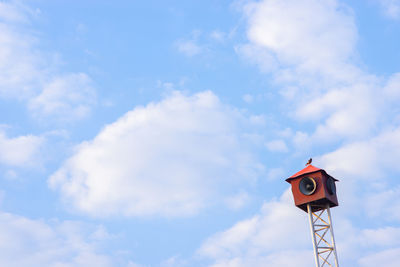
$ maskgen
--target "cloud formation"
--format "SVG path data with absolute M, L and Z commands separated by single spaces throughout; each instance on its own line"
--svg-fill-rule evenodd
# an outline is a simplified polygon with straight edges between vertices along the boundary
M 158 215 L 165 216 L 178 216 L 194 214 L 205 207 L 222 202 L 224 197 L 228 198 L 239 193 L 238 188 L 244 189 L 254 183 L 262 167 L 253 156 L 241 128 L 249 120 L 237 111 L 221 103 L 213 93 L 208 91 L 189 96 L 185 96 L 177 92 L 158 103 L 151 103 L 144 107 L 139 107 L 127 113 L 115 122 L 107 126 L 92 140 L 78 146 L 74 155 L 67 160 L 59 170 L 50 177 L 49 184 L 54 189 L 59 190 L 64 200 L 76 210 L 95 216 L 119 215 L 132 216 Z
M 0 5 L 0 97 L 6 99 L 12 99 L 24 102 L 36 118 L 51 118 L 64 121 L 80 119 L 87 116 L 92 107 L 96 102 L 96 93 L 87 74 L 81 73 L 62 73 L 57 68 L 57 62 L 53 59 L 53 55 L 38 48 L 41 40 L 33 32 L 30 28 L 30 23 L 38 16 L 39 12 L 16 2 L 2 2 Z
M 384 12 L 385 15 L 392 19 L 400 19 L 400 1 L 398 0 L 377 0 L 381 7 Z
M 202 48 L 193 40 L 180 40 L 176 42 L 176 46 L 179 52 L 180 52 L 189 57 L 197 55 L 202 52 Z
M 5 133 L 0 130 L 0 163 L 12 166 L 16 166 L 20 167 L 27 166 L 31 166 L 37 163 L 38 156 L 40 152 L 40 149 L 44 143 L 44 138 L 42 137 L 32 135 L 20 136 L 12 138 L 7 137 Z
M 55 116 L 68 121 L 70 118 L 79 119 L 86 117 L 90 113 L 91 107 L 96 103 L 96 93 L 94 88 L 93 88 L 91 79 L 85 73 L 73 73 L 62 76 L 58 76 L 48 83 L 43 85 L 43 89 L 40 94 L 30 99 L 28 103 L 28 107 L 36 117 L 47 116 Z
M 0 264 L 3 266 L 13 266 L 17 267 L 30 266 L 36 267 L 43 266 L 55 266 L 59 267 L 76 266 L 115 266 L 113 260 L 107 256 L 98 252 L 98 244 L 104 241 L 107 236 L 105 230 L 101 227 L 90 227 L 77 222 L 69 221 L 57 222 L 59 221 L 46 222 L 42 220 L 34 220 L 21 216 L 8 213 L 0 212 L 0 234 L 2 238 L 0 240 Z
M 309 0 L 296 1 L 292 0 L 281 1 L 265 0 L 264 1 L 247 3 L 243 8 L 248 24 L 247 34 L 250 46 L 255 47 L 256 51 L 263 50 L 262 56 L 266 56 L 266 61 L 260 58 L 260 64 L 268 64 L 276 62 L 281 70 L 278 79 L 289 81 L 294 78 L 298 81 L 307 82 L 307 77 L 303 80 L 299 79 L 301 75 L 305 74 L 326 79 L 329 81 L 348 78 L 347 71 L 353 67 L 347 64 L 353 55 L 355 44 L 357 40 L 357 31 L 353 17 L 348 9 L 334 0 L 327 1 Z
M 327 170 L 340 176 L 344 175 L 353 177 L 353 179 L 367 179 L 378 180 L 388 175 L 388 171 L 400 171 L 400 167 L 396 163 L 398 158 L 400 158 L 400 128 L 387 130 L 372 138 L 364 141 L 355 141 L 343 146 L 332 152 L 323 155 L 319 160 L 324 165 Z
M 299 1 L 289 0 L 281 1 L 265 0 L 258 2 L 246 2 L 242 9 L 247 19 L 247 29 L 248 43 L 237 47 L 237 51 L 260 66 L 261 70 L 272 73 L 276 85 L 287 104 L 293 106 L 290 116 L 294 119 L 303 122 L 312 122 L 315 128 L 313 132 L 300 130 L 304 137 L 304 143 L 326 143 L 370 137 L 377 133 L 376 129 L 386 123 L 392 123 L 384 119 L 388 112 L 393 112 L 396 106 L 395 102 L 399 99 L 399 88 L 398 74 L 394 74 L 385 80 L 367 72 L 360 67 L 356 51 L 358 33 L 353 12 L 350 8 L 336 0 L 325 1 L 311 0 L 303 0 Z
M 263 266 L 267 264 L 275 267 L 294 266 L 313 266 L 313 252 L 310 237 L 307 214 L 294 206 L 291 190 L 287 190 L 280 199 L 271 201 L 264 204 L 259 213 L 250 218 L 238 222 L 228 229 L 213 235 L 206 240 L 198 250 L 198 255 L 211 261 L 211 266 Z M 349 217 L 333 210 L 333 221 L 339 258 L 339 262 L 344 265 L 355 266 L 373 266 L 371 262 L 376 263 L 379 259 L 392 266 L 400 262 L 394 256 L 394 252 L 398 250 L 400 243 L 400 228 L 394 227 L 372 228 L 361 228 L 354 226 Z M 384 260 L 384 255 L 388 256 Z
M 266 0 L 247 2 L 241 8 L 246 17 L 248 42 L 236 48 L 239 53 L 252 62 L 260 66 L 261 71 L 272 74 L 275 83 L 291 110 L 290 116 L 301 124 L 307 122 L 307 129 L 291 129 L 288 136 L 298 152 L 302 149 L 318 146 L 328 152 L 313 160 L 341 181 L 338 186 L 340 209 L 334 211 L 334 224 L 340 263 L 349 266 L 371 266 L 381 260 L 394 266 L 399 262 L 392 256 L 400 249 L 396 238 L 400 232 L 400 228 L 387 226 L 387 222 L 398 222 L 398 216 L 393 210 L 399 207 L 400 192 L 397 181 L 390 176 L 399 172 L 398 165 L 395 160 L 399 158 L 398 151 L 399 136 L 398 125 L 399 120 L 397 104 L 400 93 L 399 73 L 384 78 L 378 77 L 365 71 L 359 65 L 356 53 L 356 44 L 358 36 L 354 15 L 351 9 L 335 0 L 324 1 L 314 0 Z M 265 266 L 266 261 L 271 266 L 311 266 L 313 257 L 309 231 L 303 224 L 294 226 L 293 222 L 302 223 L 301 218 L 286 191 L 280 199 L 266 202 L 260 212 L 207 239 L 199 250 L 199 254 L 210 260 L 214 266 Z M 279 143 L 269 142 L 266 146 L 272 151 Z M 362 219 L 363 225 L 356 224 Z M 299 238 L 299 233 L 306 233 Z M 303 222 L 307 222 L 305 215 Z
M 215 234 L 205 241 L 198 251 L 199 255 L 213 260 L 211 266 L 264 266 L 267 264 L 275 267 L 292 266 L 310 266 L 313 262 L 312 251 L 308 246 L 309 231 L 305 214 L 303 222 L 298 219 L 303 214 L 300 210 L 293 208 L 293 202 L 291 193 L 288 189 L 279 200 L 272 201 L 264 204 L 259 214 L 245 220 L 239 222 L 230 228 L 222 232 Z M 296 244 L 295 248 L 292 244 Z

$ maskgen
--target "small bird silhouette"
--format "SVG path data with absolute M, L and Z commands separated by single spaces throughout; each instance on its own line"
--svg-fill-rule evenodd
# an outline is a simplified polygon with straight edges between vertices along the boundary
M 306 164 L 306 166 L 311 164 L 312 162 L 312 158 L 310 158 Z

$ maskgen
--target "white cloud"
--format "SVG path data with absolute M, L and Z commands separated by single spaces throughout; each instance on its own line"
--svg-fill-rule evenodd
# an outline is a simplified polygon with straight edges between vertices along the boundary
M 4 176 L 6 179 L 13 180 L 17 178 L 18 176 L 18 174 L 14 171 L 16 170 L 7 170 L 4 174 Z
M 384 94 L 387 98 L 387 100 L 391 101 L 395 101 L 397 102 L 400 98 L 400 73 L 394 73 L 389 79 L 383 89 Z
M 33 34 L 30 23 L 36 13 L 29 8 L 15 2 L 0 4 L 0 97 L 7 99 L 16 99 L 28 104 L 36 117 L 51 117 L 56 119 L 67 120 L 81 119 L 91 108 L 95 102 L 95 95 L 94 90 L 89 84 L 90 79 L 86 74 L 80 73 L 64 73 L 58 70 L 54 54 L 42 51 L 37 47 L 41 40 Z
M 104 216 L 114 214 L 130 216 L 152 215 L 173 216 L 195 214 L 201 209 L 214 203 L 223 202 L 223 198 L 233 195 L 239 186 L 243 190 L 254 182 L 261 167 L 251 154 L 239 127 L 248 122 L 239 112 L 222 104 L 212 92 L 204 92 L 191 96 L 186 96 L 176 93 L 160 102 L 137 108 L 127 113 L 115 122 L 107 126 L 91 141 L 82 143 L 77 149 L 75 154 L 65 162 L 61 168 L 50 177 L 49 183 L 52 188 L 59 190 L 65 201 L 75 209 L 96 216 Z
M 294 105 L 291 114 L 294 118 L 304 121 L 312 121 L 318 123 L 312 139 L 324 142 L 337 139 L 357 137 L 368 134 L 375 125 L 376 119 L 380 114 L 375 107 L 383 104 L 378 101 L 376 89 L 379 85 L 377 79 L 362 72 L 354 63 L 355 47 L 358 35 L 353 15 L 350 9 L 335 0 L 326 1 L 310 0 L 289 0 L 281 1 L 266 0 L 259 2 L 251 2 L 242 7 L 248 22 L 248 28 L 247 32 L 249 43 L 239 47 L 239 52 L 249 57 L 249 60 L 259 64 L 263 71 L 272 72 L 277 83 L 283 85 L 282 94 L 287 96 L 288 105 Z
M 26 23 L 27 22 L 26 13 L 32 13 L 33 11 L 28 8 L 27 7 L 20 4 L 21 3 L 16 3 L 16 1 L 12 1 L 12 3 L 2 2 L 0 2 L 0 16 L 1 20 L 8 22 Z
M 85 73 L 74 73 L 66 75 L 55 77 L 52 81 L 44 85 L 43 91 L 38 95 L 29 100 L 29 109 L 37 116 L 54 116 L 68 120 L 71 118 L 79 119 L 87 116 L 91 109 L 91 106 L 95 104 L 96 93 L 91 84 L 91 80 Z
M 293 136 L 293 140 L 292 138 L 293 143 L 298 150 L 305 150 L 309 149 L 311 142 L 310 136 L 306 133 L 301 131 L 297 131 Z
M 353 55 L 355 43 L 357 39 L 357 32 L 353 17 L 349 10 L 334 0 L 325 1 L 311 0 L 287 0 L 283 1 L 265 0 L 260 2 L 252 2 L 244 6 L 244 11 L 248 19 L 248 29 L 247 34 L 251 44 L 264 48 L 284 66 L 296 66 L 295 71 L 301 73 L 318 73 L 329 74 L 336 78 L 348 76 L 345 72 L 350 68 L 344 63 Z M 346 69 L 335 69 L 339 67 Z
M 189 57 L 194 56 L 202 52 L 202 48 L 193 40 L 180 40 L 176 42 L 176 46 L 178 50 L 178 51 Z
M 383 221 L 400 222 L 400 214 L 396 211 L 400 209 L 400 186 L 394 186 L 390 185 L 389 188 L 385 188 L 368 194 L 365 200 L 364 208 L 366 212 L 366 214 L 373 218 L 381 218 Z
M 264 204 L 260 213 L 248 219 L 239 222 L 230 228 L 222 232 L 216 234 L 206 240 L 198 251 L 199 255 L 211 259 L 214 263 L 210 266 L 263 266 L 267 263 L 272 266 L 310 266 L 313 262 L 312 251 L 309 247 L 309 237 L 307 221 L 307 216 L 301 211 L 294 207 L 291 193 L 288 189 L 280 200 L 268 202 Z
M 400 17 L 400 0 L 375 0 L 378 1 L 386 16 L 393 19 L 399 19 Z
M 297 116 L 299 117 L 303 116 L 303 119 L 317 117 L 321 117 L 326 120 L 317 126 L 313 138 L 324 141 L 337 139 L 338 137 L 355 138 L 366 136 L 373 130 L 382 112 L 379 108 L 383 104 L 376 91 L 363 85 L 354 85 L 350 87 L 337 90 L 332 90 L 320 97 L 310 101 L 302 107 L 299 106 Z
M 210 33 L 210 37 L 214 40 L 218 42 L 224 42 L 227 38 L 227 34 L 223 32 L 218 30 L 215 30 Z
M 311 260 L 307 260 L 307 254 L 310 254 L 310 251 L 305 251 L 297 249 L 294 250 L 274 253 L 265 257 L 248 257 L 244 258 L 240 257 L 229 259 L 225 259 L 219 260 L 209 266 L 216 267 L 245 267 L 249 266 L 256 267 L 263 267 L 267 265 L 269 266 L 280 267 L 294 266 L 303 267 L 311 266 L 313 264 Z
M 197 252 L 198 256 L 211 260 L 211 266 L 233 266 L 237 267 L 252 266 L 265 266 L 266 262 L 270 266 L 312 266 L 314 261 L 310 232 L 307 215 L 294 206 L 291 190 L 286 190 L 279 200 L 273 200 L 264 204 L 260 212 L 250 218 L 238 222 L 227 230 L 214 234 L 205 241 Z M 369 258 L 375 262 L 385 254 L 389 257 L 385 262 L 390 263 L 393 259 L 394 251 L 397 251 L 400 244 L 400 228 L 394 227 L 372 228 L 361 228 L 351 222 L 350 216 L 333 210 L 333 222 L 338 251 L 339 263 L 345 266 L 355 266 L 359 263 L 369 267 L 373 265 L 366 265 Z M 378 253 L 375 251 L 383 251 Z
M 397 163 L 397 159 L 400 158 L 400 128 L 395 128 L 397 129 L 388 130 L 381 133 L 377 136 L 363 141 L 358 141 L 347 144 L 332 152 L 324 155 L 318 159 L 325 168 L 330 172 L 337 174 L 337 176 L 350 176 L 354 179 L 380 179 L 388 174 L 386 172 L 395 171 L 400 171 L 400 167 Z
M 394 75 L 388 79 L 386 85 L 378 78 L 365 72 L 357 66 L 357 60 L 355 51 L 358 34 L 353 13 L 351 9 L 336 0 L 323 1 L 313 0 L 285 0 L 281 1 L 265 0 L 258 2 L 246 2 L 242 9 L 247 19 L 248 27 L 247 32 L 249 43 L 238 46 L 237 49 L 240 54 L 247 56 L 249 60 L 259 65 L 262 70 L 273 74 L 276 83 L 282 87 L 281 92 L 286 98 L 287 104 L 293 107 L 289 114 L 293 118 L 302 122 L 307 121 L 314 123 L 315 129 L 313 133 L 307 132 L 309 145 L 368 137 L 374 133 L 378 124 L 391 119 L 384 119 L 385 115 L 396 107 L 400 94 L 398 74 Z M 293 142 L 299 143 L 300 134 L 295 136 Z
M 361 235 L 364 240 L 363 243 L 365 245 L 371 244 L 371 239 L 374 243 L 374 245 L 378 245 L 383 247 L 388 246 L 400 246 L 400 228 L 390 227 L 384 227 L 386 228 L 373 229 L 369 229 L 363 230 Z
M 245 102 L 249 104 L 253 102 L 254 101 L 254 97 L 253 96 L 249 94 L 244 94 L 246 95 L 242 95 L 244 96 L 242 97 Z
M 4 132 L 0 131 L 0 163 L 13 166 L 20 166 L 18 167 L 27 166 L 31 166 L 37 162 L 38 155 L 42 146 L 44 142 L 44 138 L 32 135 L 20 136 L 12 138 L 7 137 Z
M 377 220 L 384 222 L 391 221 L 400 222 L 400 217 L 397 213 L 392 211 L 400 208 L 400 189 L 396 178 L 400 170 L 397 160 L 400 156 L 400 128 L 383 130 L 379 135 L 371 138 L 367 138 L 362 141 L 354 141 L 342 146 L 334 151 L 323 155 L 316 159 L 326 170 L 334 176 L 342 179 L 341 186 L 344 192 L 342 197 L 344 206 L 349 214 L 353 213 L 355 209 L 362 210 L 367 218 Z
M 228 207 L 233 210 L 237 210 L 242 208 L 250 201 L 250 197 L 248 193 L 244 192 L 240 192 L 242 193 L 239 193 L 230 197 L 226 198 L 225 201 Z
M 1 237 L 0 242 L 0 266 L 30 266 L 34 267 L 45 266 L 64 267 L 71 266 L 115 266 L 112 260 L 107 256 L 98 252 L 100 243 L 106 240 L 104 239 L 93 238 L 90 236 L 101 228 L 84 225 L 78 222 L 68 221 L 60 222 L 56 221 L 46 222 L 42 220 L 34 220 L 8 213 L 0 212 L 0 233 Z
M 275 70 L 277 67 L 277 59 L 267 50 L 257 45 L 249 44 L 245 44 L 241 45 L 236 45 L 235 50 L 239 55 L 248 60 L 252 63 L 257 64 L 263 72 L 269 72 Z
M 0 22 L 0 96 L 4 98 L 15 98 L 22 99 L 34 95 L 40 86 L 43 68 L 41 58 L 34 52 L 32 50 L 36 41 L 32 36 L 19 32 L 13 27 L 3 22 Z M 2 8 L 0 5 L 0 11 Z
M 288 149 L 284 140 L 279 139 L 277 140 L 273 140 L 265 144 L 268 150 L 272 151 L 273 152 L 287 152 L 288 150 Z
M 400 170 L 396 161 L 400 156 L 400 132 L 398 126 L 400 119 L 398 105 L 400 94 L 399 74 L 395 74 L 387 79 L 382 79 L 359 68 L 355 49 L 358 35 L 352 10 L 335 0 L 322 1 L 314 0 L 265 0 L 261 1 L 246 1 L 242 8 L 248 23 L 247 33 L 249 42 L 236 47 L 237 51 L 251 62 L 259 65 L 261 70 L 272 74 L 275 84 L 282 88 L 281 92 L 297 125 L 307 128 L 290 130 L 285 138 L 291 138 L 297 153 L 314 152 L 317 145 L 319 151 L 331 151 L 334 144 L 334 150 L 314 159 L 320 166 L 339 179 L 338 190 L 340 207 L 333 212 L 340 264 L 347 266 L 374 266 L 381 261 L 389 265 L 393 262 L 399 247 L 398 237 L 400 233 L 399 227 L 389 227 L 386 222 L 397 223 L 400 218 L 395 211 L 399 209 L 400 192 L 397 177 Z M 217 266 L 265 266 L 266 261 L 272 266 L 311 266 L 313 261 L 309 231 L 302 225 L 289 225 L 295 221 L 302 223 L 301 216 L 292 214 L 288 206 L 295 207 L 283 197 L 278 201 L 271 201 L 264 205 L 263 210 L 251 218 L 239 222 L 230 228 L 214 235 L 204 242 L 199 251 L 200 255 L 210 259 Z M 298 251 L 302 256 L 297 264 L 293 251 Z M 272 149 L 275 145 L 272 140 L 269 144 Z M 308 232 L 306 236 L 298 237 L 302 233 Z M 276 259 L 273 264 L 266 259 Z M 301 260 L 311 260 L 307 264 Z M 308 223 L 304 216 L 303 222 Z
M 283 178 L 285 174 L 285 170 L 282 168 L 271 168 L 273 169 L 269 169 L 266 176 L 269 180 L 276 180 L 281 179 Z
M 366 257 L 361 258 L 359 262 L 359 266 L 364 267 L 384 266 L 387 267 L 396 267 L 400 265 L 400 260 L 398 255 L 400 255 L 400 248 L 396 248 L 394 249 L 390 249 L 375 253 Z
M 252 124 L 254 125 L 265 126 L 266 122 L 266 119 L 264 115 L 251 115 L 249 119 Z

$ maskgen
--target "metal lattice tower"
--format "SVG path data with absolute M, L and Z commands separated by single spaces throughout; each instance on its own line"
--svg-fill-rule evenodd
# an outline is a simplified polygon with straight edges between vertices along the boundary
M 324 206 L 320 206 L 311 204 L 307 204 L 307 208 L 312 238 L 313 243 L 316 266 L 318 267 L 329 266 L 333 266 L 338 267 L 338 261 L 335 242 L 332 223 L 330 209 L 329 205 Z

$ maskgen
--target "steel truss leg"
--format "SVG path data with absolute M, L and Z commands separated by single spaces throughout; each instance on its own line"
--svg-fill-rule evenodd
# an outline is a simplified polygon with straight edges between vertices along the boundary
M 330 209 L 328 205 L 321 208 L 323 209 L 312 213 L 312 204 L 308 204 L 307 207 L 309 219 L 314 251 L 316 266 L 319 267 L 327 266 L 331 266 L 339 267 L 338 262 L 335 242 L 332 223 Z M 328 237 L 330 234 L 330 242 Z

